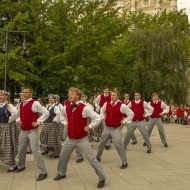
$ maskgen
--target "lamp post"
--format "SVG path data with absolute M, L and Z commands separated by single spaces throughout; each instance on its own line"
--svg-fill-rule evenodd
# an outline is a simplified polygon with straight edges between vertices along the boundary
M 3 46 L 3 50 L 4 50 L 6 54 L 5 56 L 5 60 L 4 75 L 4 89 L 6 92 L 7 88 L 7 81 L 8 65 L 8 58 L 9 42 L 9 33 L 23 33 L 24 35 L 24 40 L 22 46 L 23 44 L 23 48 L 24 52 L 26 48 L 26 44 L 25 33 L 28 31 L 11 31 L 7 28 L 6 30 L 3 30 L 5 34 L 5 38 Z

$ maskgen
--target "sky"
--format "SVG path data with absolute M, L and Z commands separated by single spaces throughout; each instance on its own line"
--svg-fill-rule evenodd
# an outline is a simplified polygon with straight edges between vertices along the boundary
M 190 0 L 178 0 L 177 3 L 178 10 L 180 10 L 186 8 L 186 12 L 188 16 L 189 24 L 190 22 Z

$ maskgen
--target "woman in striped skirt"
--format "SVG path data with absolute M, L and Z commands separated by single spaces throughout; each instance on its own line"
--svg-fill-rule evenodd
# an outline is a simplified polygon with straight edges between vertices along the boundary
M 15 170 L 16 168 L 16 161 L 15 159 L 18 152 L 18 143 L 19 129 L 16 125 L 15 122 L 9 123 L 9 118 L 13 113 L 17 111 L 17 110 L 12 104 L 8 103 L 8 92 L 6 92 L 2 90 L 0 90 L 0 160 L 5 164 L 10 166 L 10 167 L 7 171 L 7 172 L 11 172 Z
M 43 129 L 42 130 L 40 137 L 41 143 L 41 149 L 43 150 L 42 154 L 47 153 L 48 153 L 49 156 L 59 157 L 60 152 L 62 147 L 61 144 L 61 136 L 59 128 L 60 114 L 60 110 L 57 105 L 56 107 L 55 101 L 56 97 L 53 95 L 49 95 L 48 97 L 49 103 L 46 108 L 47 108 L 50 114 Z

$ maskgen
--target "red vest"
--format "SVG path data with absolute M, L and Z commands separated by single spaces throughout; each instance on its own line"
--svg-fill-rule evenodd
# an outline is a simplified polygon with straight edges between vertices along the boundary
M 103 93 L 102 95 L 101 93 L 100 98 L 100 104 L 99 102 L 100 108 L 104 105 L 105 102 L 110 102 L 111 100 L 111 98 L 110 93 L 106 98 Z
M 105 123 L 107 127 L 112 127 L 116 128 L 120 126 L 121 126 L 121 120 L 122 120 L 124 116 L 125 115 L 120 112 L 120 108 L 122 104 L 122 102 L 118 102 L 115 106 L 112 107 L 110 102 L 107 102 L 106 110 L 106 114 Z
M 37 122 L 38 117 L 39 117 L 38 113 L 33 112 L 32 110 L 32 106 L 34 102 L 34 100 L 29 101 L 24 107 L 23 105 L 23 101 L 20 105 L 20 113 L 21 125 L 21 129 L 24 130 L 31 130 L 35 128 L 32 126 L 32 122 Z
M 172 115 L 172 110 L 170 105 L 169 107 L 169 111 L 167 115 L 170 116 Z
M 71 105 L 71 103 L 68 99 L 64 101 L 66 102 L 64 103 L 66 107 Z
M 159 118 L 163 117 L 158 114 L 163 112 L 163 109 L 161 107 L 161 101 L 158 101 L 156 105 L 152 100 L 150 103 L 150 104 L 154 109 L 154 110 L 151 116 L 149 117 L 152 118 Z
M 182 114 L 183 112 L 181 107 L 180 106 L 177 110 L 177 116 L 178 118 L 182 118 Z
M 72 111 L 68 109 L 68 105 L 66 108 L 66 112 L 68 120 L 68 137 L 72 139 L 78 139 L 86 137 L 88 134 L 88 133 L 84 131 L 84 128 L 87 124 L 87 118 L 83 118 L 82 116 L 82 112 L 84 108 L 85 106 L 87 106 L 82 103 L 80 103 L 72 113 Z
M 133 117 L 132 121 L 138 121 L 136 120 L 141 121 L 145 120 L 144 119 L 144 115 L 143 117 L 144 113 L 144 100 L 139 100 L 141 101 L 137 104 L 136 102 L 135 104 L 135 100 L 132 100 L 131 103 L 131 109 L 134 113 L 134 117 Z

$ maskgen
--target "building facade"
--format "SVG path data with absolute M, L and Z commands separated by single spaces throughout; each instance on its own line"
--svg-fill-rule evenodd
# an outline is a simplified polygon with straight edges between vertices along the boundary
M 139 10 L 150 14 L 154 14 L 160 11 L 165 10 L 172 10 L 177 9 L 177 0 L 118 0 L 116 3 L 116 7 L 121 7 L 123 11 L 133 11 L 131 12 L 137 11 Z

